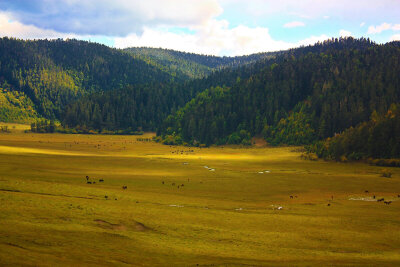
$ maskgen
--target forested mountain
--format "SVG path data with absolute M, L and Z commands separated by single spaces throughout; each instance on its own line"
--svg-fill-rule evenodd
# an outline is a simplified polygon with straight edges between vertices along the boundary
M 25 122 L 40 117 L 51 119 L 64 119 L 64 110 L 67 105 L 89 94 L 115 90 L 121 92 L 126 88 L 131 92 L 133 87 L 142 88 L 149 84 L 156 84 L 167 87 L 172 87 L 168 84 L 181 84 L 192 77 L 200 77 L 204 78 L 218 68 L 229 66 L 237 66 L 248 63 L 260 58 L 273 57 L 271 53 L 258 54 L 242 57 L 233 58 L 198 55 L 162 49 L 133 48 L 125 50 L 113 49 L 103 45 L 82 41 L 67 39 L 27 41 L 4 37 L 0 39 L 0 85 L 1 93 L 0 120 Z M 200 80 L 198 85 L 191 85 L 194 89 L 188 91 L 204 90 L 206 86 L 215 84 L 217 75 L 210 79 Z M 168 103 L 168 106 L 175 107 L 175 103 Z
M 222 85 L 227 86 L 232 86 L 239 80 L 244 80 L 274 63 L 276 59 L 271 55 L 251 64 L 244 64 L 242 60 L 243 65 L 229 68 L 225 67 L 218 71 L 213 72 L 207 77 L 175 83 L 154 83 L 144 86 L 127 86 L 121 89 L 107 92 L 94 93 L 74 102 L 67 106 L 62 117 L 62 124 L 68 127 L 87 130 L 91 129 L 97 131 L 117 131 L 129 128 L 130 133 L 138 128 L 148 131 L 159 131 L 166 117 L 177 110 L 182 107 L 199 93 L 211 87 Z M 183 66 L 191 63 L 183 59 Z M 171 50 L 159 50 L 164 53 Z M 196 55 L 197 59 L 204 56 Z M 192 54 L 180 53 L 187 56 Z M 181 52 L 171 51 L 177 54 Z
M 122 88 L 128 85 L 136 85 L 154 82 L 167 82 L 182 78 L 173 76 L 169 73 L 119 50 L 113 49 L 103 45 L 83 41 L 71 40 L 44 40 L 26 41 L 9 38 L 0 38 L 0 86 L 3 94 L 20 96 L 27 100 L 23 102 L 27 104 L 33 103 L 31 109 L 36 110 L 31 115 L 36 113 L 47 118 L 60 118 L 65 105 L 89 93 L 112 90 Z M 2 116 L 2 111 L 1 120 L 19 117 L 13 116 Z
M 375 44 L 368 39 L 339 38 L 309 46 L 276 53 L 266 53 L 234 58 L 206 56 L 161 49 L 135 48 L 123 50 L 114 49 L 101 45 L 77 40 L 29 41 L 1 38 L 0 46 L 0 119 L 11 121 L 28 121 L 38 117 L 60 120 L 65 127 L 102 132 L 117 132 L 156 131 L 164 143 L 197 145 L 226 144 L 250 144 L 251 136 L 262 136 L 272 145 L 287 144 L 291 145 L 314 144 L 310 149 L 317 152 L 319 156 L 336 159 L 343 156 L 351 158 L 380 157 L 398 157 L 400 152 L 400 141 L 398 131 L 398 104 L 400 100 L 400 42 L 393 42 L 382 45 Z M 377 139 L 380 147 L 392 148 L 391 153 L 378 150 L 374 144 Z
M 37 119 L 38 115 L 34 108 L 34 104 L 30 98 L 26 96 L 23 92 L 14 91 L 10 91 L 2 88 L 0 88 L 0 121 L 5 122 L 18 122 L 27 123 Z
M 168 83 L 156 83 L 152 84 L 137 86 L 127 86 L 122 89 L 118 89 L 113 91 L 94 93 L 84 97 L 77 101 L 67 106 L 62 121 L 63 125 L 70 128 L 78 128 L 82 130 L 110 131 L 127 130 L 131 132 L 144 130 L 147 131 L 155 131 L 163 122 L 166 116 L 180 107 L 196 95 L 195 89 L 189 87 L 185 87 L 184 84 Z
M 379 114 L 374 111 L 371 115 L 370 120 L 361 123 L 355 127 L 351 127 L 340 134 L 336 134 L 331 138 L 318 142 L 308 147 L 309 151 L 317 153 L 319 157 L 327 159 L 333 159 L 342 161 L 363 159 L 368 158 L 400 158 L 400 105 L 392 104 L 388 111 L 384 114 Z M 388 162 L 389 165 L 400 166 L 398 161 Z
M 245 56 L 227 57 L 221 57 L 182 52 L 173 50 L 157 48 L 137 47 L 124 49 L 129 52 L 151 64 L 154 64 L 162 68 L 171 73 L 176 73 L 176 75 L 185 75 L 189 78 L 201 78 L 205 77 L 214 71 L 230 67 L 236 67 L 253 63 L 259 60 L 267 58 L 273 58 L 282 52 L 259 53 Z
M 365 39 L 357 40 L 348 38 L 337 39 L 310 47 L 291 50 L 276 59 L 275 63 L 246 79 L 240 79 L 232 86 L 211 88 L 201 93 L 173 115 L 169 116 L 163 126 L 161 133 L 166 139 L 205 144 L 248 142 L 248 136 L 261 135 L 271 144 L 305 144 L 333 135 L 368 119 L 373 111 L 384 113 L 392 103 L 400 102 L 400 53 L 399 42 L 394 42 L 383 45 L 376 45 Z

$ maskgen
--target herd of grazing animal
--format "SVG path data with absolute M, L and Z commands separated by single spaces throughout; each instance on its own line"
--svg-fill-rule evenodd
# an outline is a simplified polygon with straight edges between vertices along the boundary
M 91 180 L 89 176 L 84 177 L 86 178 L 86 183 L 89 184 L 94 184 L 97 182 L 93 180 L 95 179 Z M 103 180 L 105 179 L 101 178 L 97 180 L 99 181 L 98 182 L 102 183 L 105 181 Z M 123 188 L 121 189 L 126 190 L 127 188 L 127 186 L 125 185 L 121 187 Z M 106 195 L 104 197 L 107 201 L 108 197 L 107 195 Z M 117 198 L 114 199 L 117 200 Z
M 179 185 L 177 185 L 177 187 L 178 189 L 185 186 L 184 185 L 183 183 Z M 172 182 L 171 185 L 174 186 L 177 184 L 174 182 Z M 165 183 L 165 181 L 160 182 L 164 185 Z M 189 179 L 188 177 L 188 181 L 189 183 Z
M 375 201 L 380 202 L 382 202 L 387 205 L 389 205 L 393 202 L 391 201 L 385 201 L 385 199 L 383 198 L 376 199 L 376 196 L 377 195 L 373 195 L 372 198 L 377 200 Z M 290 199 L 298 198 L 298 196 L 293 195 L 289 195 Z M 331 203 L 328 203 L 327 205 L 328 207 L 331 206 Z M 369 191 L 367 190 L 363 191 L 366 193 L 369 193 Z M 334 198 L 332 194 L 331 199 L 332 201 Z M 398 194 L 397 197 L 400 198 L 400 194 Z
M 382 202 L 387 205 L 389 205 L 393 202 L 391 201 L 385 201 L 384 197 L 376 200 L 378 202 Z M 95 184 L 96 182 L 95 180 L 91 181 L 89 176 L 85 176 L 87 184 Z M 290 195 L 290 199 L 298 198 L 298 196 L 296 195 Z M 178 189 L 185 186 L 184 185 L 183 182 L 181 185 L 177 185 L 177 187 Z M 101 183 L 105 180 L 101 178 L 97 181 Z M 121 187 L 123 188 L 121 189 L 126 190 L 127 188 L 127 186 L 125 185 Z M 376 197 L 374 194 L 371 198 L 376 199 Z M 369 193 L 368 189 L 363 192 L 368 193 Z M 175 186 L 175 182 L 174 182 L 170 185 Z M 331 206 L 330 202 L 329 204 L 328 202 L 327 206 Z M 162 182 L 163 186 L 165 183 L 163 180 Z M 397 197 L 400 198 L 400 194 L 398 194 Z M 106 201 L 108 197 L 109 196 L 105 196 Z M 333 200 L 333 196 L 331 196 L 332 201 Z M 202 183 L 201 181 L 200 183 Z M 115 200 L 117 200 L 116 198 Z M 188 180 L 189 182 L 189 179 Z
M 95 182 L 93 178 L 93 181 L 91 181 L 89 176 L 86 176 L 86 180 L 87 184 L 96 184 L 96 180 Z M 98 179 L 98 182 L 104 182 L 104 179 L 100 178 L 102 179 Z
M 374 200 L 375 198 L 377 202 L 382 202 L 387 205 L 389 205 L 393 202 L 391 201 L 385 201 L 385 199 L 383 198 L 376 199 L 376 196 L 377 195 L 373 195 L 372 197 Z M 365 193 L 369 193 L 369 191 L 367 190 L 365 190 Z M 398 197 L 399 198 L 400 198 L 400 194 L 396 196 Z

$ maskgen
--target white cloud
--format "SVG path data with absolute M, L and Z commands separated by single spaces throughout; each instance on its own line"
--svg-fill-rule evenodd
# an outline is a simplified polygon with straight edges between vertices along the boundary
M 360 25 L 360 27 L 363 27 L 365 24 L 365 22 L 362 22 Z
M 276 1 L 268 0 L 252 0 L 248 1 L 238 0 L 219 0 L 219 2 L 223 8 L 235 6 L 249 15 L 258 17 L 261 16 L 269 16 L 279 14 L 279 16 L 292 15 L 296 15 L 303 18 L 320 18 L 322 14 L 327 15 L 331 18 L 348 19 L 352 20 L 356 19 L 365 20 L 372 18 L 383 18 L 388 16 L 398 16 L 400 9 L 400 5 L 398 4 L 398 0 L 342 0 L 300 0 L 280 0 Z
M 2 37 L 6 36 L 10 37 L 14 37 L 24 39 L 36 39 L 47 38 L 52 39 L 50 38 L 70 37 L 70 35 L 65 34 L 61 34 L 55 31 L 51 30 L 47 30 L 36 27 L 32 25 L 25 25 L 17 21 L 13 21 L 8 13 L 0 12 L 0 36 Z
M 325 19 L 329 19 L 331 17 L 326 15 L 322 17 Z
M 348 37 L 352 36 L 351 32 L 349 31 L 343 30 L 343 29 L 339 31 L 339 35 L 342 37 Z
M 293 43 L 286 42 L 273 39 L 269 33 L 269 29 L 265 27 L 255 27 L 253 28 L 241 25 L 233 28 L 229 28 L 229 22 L 225 20 L 216 20 L 214 19 L 192 28 L 191 29 L 193 33 L 177 33 L 169 32 L 167 27 L 144 27 L 142 34 L 133 33 L 125 37 L 111 37 L 114 41 L 115 48 L 123 48 L 137 46 L 159 47 L 196 53 L 219 55 L 229 55 L 229 56 L 250 54 L 260 52 L 284 50 L 302 45 L 309 45 L 329 38 L 325 35 L 315 36 Z M 6 36 L 24 39 L 43 39 L 70 38 L 83 39 L 87 40 L 92 38 L 101 37 L 93 35 L 82 35 L 70 33 L 63 33 L 52 30 L 43 29 L 32 25 L 26 25 L 12 19 L 9 14 L 0 11 L 0 36 Z
M 400 31 L 400 24 L 396 24 L 392 26 L 392 30 L 395 31 Z
M 397 24 L 393 25 L 389 23 L 382 23 L 381 25 L 375 26 L 370 26 L 367 33 L 369 34 L 373 34 L 382 33 L 380 32 L 388 30 L 399 31 L 400 29 L 400 24 Z
M 324 34 L 323 35 L 317 36 L 312 36 L 308 38 L 298 41 L 300 42 L 294 43 L 289 47 L 291 48 L 301 46 L 305 46 L 314 44 L 318 42 L 321 42 L 325 40 L 329 39 L 329 36 L 328 36 Z
M 198 26 L 221 14 L 223 10 L 220 6 L 217 0 L 204 0 L 198 1 L 176 0 L 115 0 L 111 1 L 107 0 L 83 0 L 29 1 L 25 4 L 12 0 L 0 0 L 0 8 L 8 11 L 12 18 L 19 21 L 24 24 L 65 33 L 73 32 L 77 34 L 125 36 L 133 32 L 140 33 L 144 27 L 164 25 L 173 26 Z
M 52 30 L 44 29 L 31 25 L 26 25 L 19 22 L 11 19 L 10 15 L 4 12 L 0 12 L 0 37 L 12 37 L 22 39 L 49 39 L 68 38 L 72 39 L 72 38 L 84 40 L 87 40 L 101 38 L 111 39 L 104 36 L 86 35 L 80 35 L 72 33 L 62 33 Z
M 189 52 L 217 55 L 225 55 L 230 56 L 239 55 L 243 55 L 260 52 L 284 50 L 302 45 L 307 45 L 328 39 L 327 35 L 315 36 L 293 43 L 276 40 L 270 36 L 268 28 L 262 27 L 251 28 L 246 26 L 240 25 L 233 28 L 229 28 L 229 23 L 224 20 L 212 20 L 204 26 L 197 28 L 194 34 L 180 34 L 172 33 L 162 29 L 154 29 L 146 28 L 142 35 L 132 34 L 128 36 L 115 39 L 115 46 L 119 48 L 138 46 L 157 47 L 173 49 Z
M 390 37 L 390 41 L 400 41 L 400 34 L 396 34 Z
M 300 27 L 304 27 L 306 25 L 302 22 L 298 21 L 294 21 L 287 23 L 283 25 L 283 27 L 288 28 Z

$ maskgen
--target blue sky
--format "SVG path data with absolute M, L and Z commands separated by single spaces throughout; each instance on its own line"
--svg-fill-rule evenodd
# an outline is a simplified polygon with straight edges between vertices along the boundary
M 346 36 L 367 37 L 379 43 L 383 43 L 394 40 L 400 40 L 400 0 L 277 0 L 249 0 L 245 1 L 235 0 L 111 0 L 0 0 L 0 36 L 9 36 L 26 39 L 55 38 L 74 38 L 93 41 L 119 48 L 138 46 L 160 47 L 205 54 L 224 55 L 234 56 L 259 52 L 280 50 L 314 43 L 332 37 Z

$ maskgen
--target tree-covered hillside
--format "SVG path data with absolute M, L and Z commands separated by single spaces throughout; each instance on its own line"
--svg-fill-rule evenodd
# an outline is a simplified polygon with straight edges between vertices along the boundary
M 148 85 L 132 86 L 130 85 L 123 88 L 112 91 L 94 93 L 84 97 L 77 101 L 67 106 L 62 120 L 63 125 L 70 128 L 75 128 L 100 131 L 108 131 L 129 130 L 129 132 L 139 131 L 143 130 L 148 131 L 155 131 L 163 122 L 166 116 L 185 104 L 189 100 L 194 97 L 196 93 L 193 88 L 183 86 L 186 84 L 166 83 L 154 83 Z
M 152 82 L 167 82 L 177 79 L 168 73 L 145 62 L 119 50 L 113 49 L 103 45 L 83 41 L 71 40 L 44 40 L 26 41 L 9 38 L 0 38 L 0 87 L 10 92 L 18 92 L 30 99 L 33 104 L 32 109 L 37 111 L 38 115 L 48 118 L 60 118 L 65 105 L 91 92 L 105 91 L 123 88 L 128 85 L 146 84 Z M 0 120 L 10 120 L 10 116 L 1 116 Z
M 178 139 L 191 143 L 225 143 L 231 140 L 238 142 L 243 141 L 234 136 L 248 136 L 242 132 L 247 131 L 251 136 L 263 135 L 268 142 L 274 144 L 304 144 L 333 135 L 368 119 L 373 111 L 384 112 L 393 103 L 400 102 L 400 78 L 398 74 L 400 69 L 400 50 L 398 41 L 382 45 L 376 45 L 365 39 L 358 40 L 348 39 L 336 39 L 310 47 L 294 49 L 276 59 L 275 63 L 269 65 L 259 72 L 246 79 L 239 79 L 232 87 L 212 88 L 200 94 L 167 119 L 161 131 L 164 138 L 174 136 Z M 246 142 L 246 138 L 241 138 Z
M 245 80 L 256 73 L 275 62 L 275 57 L 266 57 L 254 63 L 230 68 L 222 68 L 221 70 L 212 72 L 209 76 L 201 78 L 178 82 L 161 83 L 154 83 L 144 86 L 127 86 L 121 89 L 116 90 L 103 93 L 93 93 L 74 102 L 67 106 L 62 117 L 62 125 L 72 128 L 88 129 L 98 131 L 119 131 L 129 128 L 135 132 L 138 128 L 149 131 L 159 131 L 166 117 L 177 110 L 182 107 L 199 93 L 211 87 L 222 85 L 227 86 L 231 86 L 241 79 Z M 191 62 L 183 59 L 181 63 L 185 66 Z M 159 50 L 163 53 L 167 51 L 175 53 L 179 55 L 180 52 L 165 50 Z M 155 52 L 152 50 L 148 49 L 144 51 Z M 154 64 L 151 58 L 150 64 Z M 196 57 L 204 57 L 202 56 L 196 55 Z M 188 53 L 182 53 L 184 56 Z
M 177 75 L 183 75 L 189 78 L 201 78 L 205 77 L 214 71 L 230 67 L 236 67 L 253 63 L 259 60 L 269 58 L 273 58 L 282 52 L 259 53 L 245 56 L 227 57 L 220 57 L 208 55 L 202 55 L 177 51 L 173 50 L 157 48 L 137 47 L 124 49 L 126 51 L 135 55 L 149 63 L 157 66 Z
M 342 133 L 318 142 L 308 147 L 310 152 L 315 152 L 320 158 L 339 160 L 337 161 L 356 160 L 370 158 L 400 158 L 400 105 L 392 104 L 386 113 L 380 114 L 374 111 L 371 115 L 370 120 L 361 123 L 355 127 L 351 127 Z M 399 166 L 396 160 L 394 166 Z
M 368 39 L 341 38 L 277 53 L 266 53 L 234 58 L 206 56 L 161 49 L 135 48 L 124 50 L 112 49 L 102 45 L 76 40 L 30 41 L 2 38 L 0 42 L 0 121 L 31 121 L 38 117 L 60 120 L 65 127 L 108 132 L 156 131 L 166 143 L 210 144 L 250 144 L 251 136 L 263 136 L 268 143 L 274 145 L 284 144 L 295 145 L 316 143 L 313 148 L 321 156 L 333 158 L 340 156 L 355 158 L 372 156 L 387 157 L 397 156 L 400 148 L 400 140 L 390 134 L 397 131 L 398 106 L 392 104 L 400 103 L 400 42 L 393 42 L 382 45 L 375 44 Z M 382 147 L 390 147 L 395 149 L 388 154 L 379 154 L 371 144 L 382 139 L 378 135 L 386 136 L 389 143 L 382 143 Z M 358 151 L 353 143 L 355 135 L 368 144 L 368 150 Z M 389 109 L 393 117 L 381 116 L 379 120 L 368 121 L 377 114 L 386 114 Z M 319 143 L 315 142 L 332 136 L 336 137 Z

